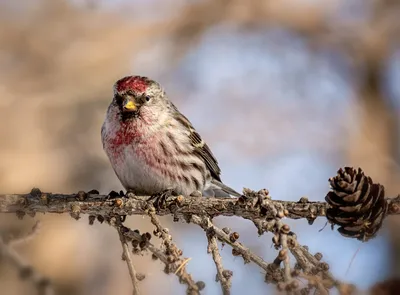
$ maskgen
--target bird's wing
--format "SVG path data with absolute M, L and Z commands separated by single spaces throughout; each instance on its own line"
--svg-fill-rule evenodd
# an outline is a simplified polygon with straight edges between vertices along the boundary
M 215 157 L 211 151 L 208 145 L 205 143 L 187 118 L 178 111 L 175 106 L 173 106 L 176 111 L 174 115 L 176 120 L 186 128 L 189 132 L 190 144 L 194 147 L 194 151 L 203 159 L 207 167 L 211 174 L 212 178 L 217 179 L 215 180 L 221 181 L 220 177 L 221 171 L 218 165 L 218 163 Z
M 221 181 L 220 177 L 221 171 L 218 165 L 218 163 L 215 157 L 211 151 L 209 147 L 201 138 L 197 131 L 193 129 L 190 130 L 190 135 L 191 143 L 195 148 L 195 150 L 204 160 L 208 169 L 209 169 L 213 178 L 219 181 Z
M 105 140 L 104 142 L 105 136 L 105 125 L 104 122 L 101 128 L 101 136 L 103 147 L 104 149 L 105 145 Z

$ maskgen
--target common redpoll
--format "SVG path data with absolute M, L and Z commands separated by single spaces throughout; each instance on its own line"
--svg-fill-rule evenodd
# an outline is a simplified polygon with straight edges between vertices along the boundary
M 152 195 L 168 191 L 173 191 L 178 194 L 187 195 L 200 192 L 208 196 L 241 196 L 237 192 L 222 183 L 220 177 L 220 170 L 217 161 L 208 146 L 201 138 L 187 118 L 179 112 L 158 83 L 145 77 L 137 76 L 128 76 L 117 81 L 114 85 L 114 97 L 109 107 L 101 130 L 103 147 L 117 176 L 125 188 L 139 195 Z

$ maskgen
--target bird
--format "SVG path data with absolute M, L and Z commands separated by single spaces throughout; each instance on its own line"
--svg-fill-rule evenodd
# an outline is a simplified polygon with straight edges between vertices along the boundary
M 126 76 L 115 82 L 113 88 L 113 98 L 107 110 L 101 132 L 103 148 L 118 178 L 125 189 L 137 195 L 150 196 L 167 192 L 171 192 L 178 195 L 191 196 L 224 197 L 241 197 L 239 193 L 222 182 L 220 177 L 221 171 L 215 156 L 188 119 L 184 116 L 170 100 L 165 91 L 159 83 L 144 76 Z

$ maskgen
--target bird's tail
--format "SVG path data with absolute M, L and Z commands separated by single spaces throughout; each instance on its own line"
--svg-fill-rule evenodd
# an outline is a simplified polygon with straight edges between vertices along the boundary
M 242 195 L 231 188 L 227 186 L 221 182 L 215 179 L 211 179 L 211 184 L 208 190 L 212 190 L 212 195 L 215 197 L 239 197 Z

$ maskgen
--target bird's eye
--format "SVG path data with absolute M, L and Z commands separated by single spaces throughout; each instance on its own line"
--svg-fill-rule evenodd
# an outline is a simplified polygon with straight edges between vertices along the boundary
M 150 99 L 150 96 L 145 96 L 145 99 L 147 102 L 150 101 L 151 97 Z

